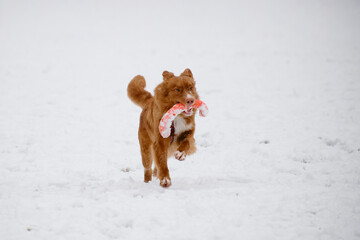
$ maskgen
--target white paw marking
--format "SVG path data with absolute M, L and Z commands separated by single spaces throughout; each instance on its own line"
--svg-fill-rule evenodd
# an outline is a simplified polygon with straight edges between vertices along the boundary
M 165 177 L 164 179 L 160 181 L 160 185 L 163 187 L 169 187 L 171 184 L 171 180 L 169 180 L 169 179 Z
M 176 156 L 174 157 L 180 161 L 184 161 L 186 157 L 186 153 L 184 151 L 180 152 L 181 151 L 176 151 L 174 155 Z

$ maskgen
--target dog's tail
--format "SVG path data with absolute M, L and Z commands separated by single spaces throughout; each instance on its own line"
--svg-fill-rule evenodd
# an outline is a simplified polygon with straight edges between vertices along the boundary
M 136 75 L 130 82 L 128 86 L 127 91 L 128 96 L 134 103 L 138 105 L 142 108 L 144 108 L 148 101 L 153 98 L 153 97 L 150 92 L 149 92 L 145 90 L 146 84 L 144 77 L 140 75 Z

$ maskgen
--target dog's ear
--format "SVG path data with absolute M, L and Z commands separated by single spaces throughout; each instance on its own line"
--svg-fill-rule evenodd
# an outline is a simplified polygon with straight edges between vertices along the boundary
M 183 70 L 185 71 L 179 76 L 185 76 L 193 78 L 193 75 L 190 69 L 186 68 L 188 69 Z
M 165 81 L 173 77 L 175 75 L 173 73 L 166 71 L 165 70 L 162 74 L 164 81 Z

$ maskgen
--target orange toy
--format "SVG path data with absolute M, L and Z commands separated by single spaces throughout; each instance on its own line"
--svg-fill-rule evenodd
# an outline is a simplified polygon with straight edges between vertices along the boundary
M 194 104 L 189 106 L 186 106 L 181 103 L 179 103 L 175 105 L 163 115 L 159 125 L 159 130 L 162 137 L 165 138 L 169 137 L 171 133 L 171 125 L 174 120 L 176 117 L 178 115 L 184 111 L 186 112 L 191 111 L 191 109 L 195 108 L 199 109 L 200 116 L 205 117 L 207 116 L 208 112 L 208 108 L 206 104 L 200 100 L 196 100 Z

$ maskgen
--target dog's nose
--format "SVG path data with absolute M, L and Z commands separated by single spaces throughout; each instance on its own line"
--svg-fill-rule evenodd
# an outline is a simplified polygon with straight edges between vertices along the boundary
M 195 99 L 193 98 L 187 98 L 186 101 L 187 105 L 193 105 L 195 101 Z

